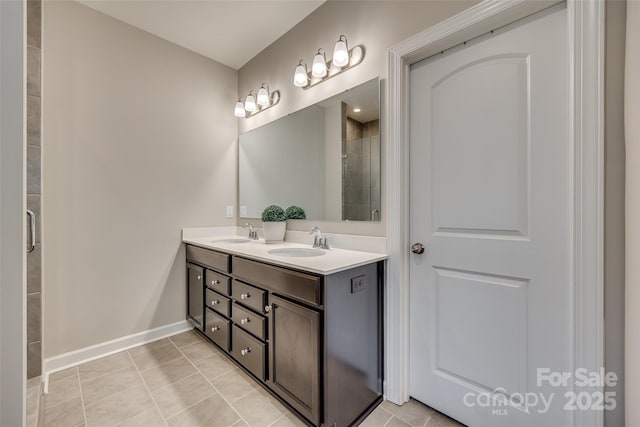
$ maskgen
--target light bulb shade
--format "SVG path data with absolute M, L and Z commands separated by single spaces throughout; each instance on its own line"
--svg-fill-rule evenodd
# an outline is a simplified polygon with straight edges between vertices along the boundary
M 244 108 L 246 111 L 252 113 L 257 111 L 257 106 L 254 98 L 252 94 L 250 94 L 245 98 Z
M 239 100 L 236 104 L 235 108 L 234 113 L 236 117 L 245 117 L 245 111 L 244 104 Z
M 257 93 L 256 100 L 257 104 L 264 107 L 264 106 L 268 106 L 270 104 L 269 93 L 268 88 L 266 88 L 263 84 L 263 86 L 259 88 Z
M 349 64 L 349 54 L 346 39 L 346 37 L 342 36 L 336 43 L 333 51 L 332 64 L 339 67 L 343 67 Z
M 296 66 L 296 67 L 294 75 L 294 85 L 298 87 L 303 87 L 307 85 L 308 83 L 308 75 L 306 69 L 306 67 L 300 63 Z
M 314 77 L 321 78 L 325 77 L 327 74 L 327 69 L 326 60 L 324 54 L 319 51 L 314 57 L 312 65 L 312 74 Z

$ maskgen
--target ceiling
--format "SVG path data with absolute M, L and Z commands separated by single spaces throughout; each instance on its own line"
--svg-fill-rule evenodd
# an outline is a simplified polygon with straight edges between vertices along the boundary
M 82 4 L 136 27 L 233 68 L 238 69 L 288 31 L 326 1 L 324 0 L 116 0 L 77 0 Z

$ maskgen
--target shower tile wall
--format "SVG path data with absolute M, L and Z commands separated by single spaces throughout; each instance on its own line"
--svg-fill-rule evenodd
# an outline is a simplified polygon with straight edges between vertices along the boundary
M 368 221 L 372 219 L 372 209 L 380 209 L 380 178 L 379 120 L 362 123 L 347 117 L 345 126 L 343 130 L 343 152 L 346 156 L 343 177 L 343 220 Z
M 381 198 L 381 156 L 380 137 L 379 120 L 374 120 L 363 124 L 363 139 L 369 138 L 370 159 L 369 163 L 370 167 L 369 182 L 370 192 L 369 217 L 365 220 L 380 220 Z M 374 215 L 374 210 L 378 211 Z
M 32 378 L 41 375 L 41 360 L 42 356 L 41 345 L 41 254 L 40 228 L 41 216 L 41 99 L 41 0 L 27 0 L 27 7 L 27 208 L 33 211 L 36 217 L 36 241 L 35 250 L 27 255 L 27 377 Z

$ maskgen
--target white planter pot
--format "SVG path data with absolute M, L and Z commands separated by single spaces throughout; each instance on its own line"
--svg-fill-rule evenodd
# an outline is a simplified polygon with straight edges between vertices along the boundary
M 265 243 L 279 243 L 283 241 L 285 236 L 286 230 L 286 221 L 281 222 L 263 222 L 263 232 L 265 240 Z

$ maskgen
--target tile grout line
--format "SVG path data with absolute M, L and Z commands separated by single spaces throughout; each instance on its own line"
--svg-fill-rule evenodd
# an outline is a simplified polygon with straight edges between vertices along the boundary
M 396 416 L 392 414 L 392 415 L 383 426 L 384 427 L 388 426 L 395 417 Z
M 54 405 L 48 406 L 41 405 L 41 411 L 43 411 L 43 412 L 69 402 L 75 399 L 74 397 L 62 400 Z
M 178 346 L 174 344 L 170 337 L 168 338 L 178 350 L 192 365 L 196 370 L 210 385 L 220 396 L 232 409 L 240 418 L 240 420 L 244 421 L 247 426 L 251 426 L 247 421 L 237 410 L 213 384 L 200 370 L 182 351 Z M 236 422 L 232 423 L 231 425 L 238 423 Z
M 81 405 L 83 408 L 83 414 L 84 412 L 84 404 L 82 398 L 82 390 L 79 384 L 79 396 L 75 397 L 67 398 L 62 399 L 62 400 L 55 404 L 50 406 L 45 405 L 43 401 L 48 393 L 41 392 L 41 395 L 38 404 L 39 409 L 38 422 L 38 427 L 39 427 L 43 416 L 45 412 L 56 407 L 74 400 L 77 398 L 81 398 Z M 73 369 L 76 370 L 76 376 L 79 382 L 79 372 L 75 366 Z
M 232 401 L 230 401 L 232 405 L 233 404 L 234 404 L 240 400 L 243 399 L 251 394 L 255 392 L 258 392 L 258 389 L 254 389 L 245 394 Z M 218 378 L 217 376 L 216 378 Z
M 84 421 L 85 426 L 89 427 L 88 426 L 88 422 L 86 414 L 86 409 L 83 396 L 82 385 L 80 379 L 80 375 L 78 366 L 74 369 L 76 370 L 76 375 L 78 383 L 82 408 Z
M 193 362 L 184 355 L 171 339 L 170 342 L 182 355 L 162 365 L 157 366 L 159 367 L 162 366 L 180 358 L 183 358 L 193 366 L 196 372 L 158 388 L 160 390 L 168 387 L 171 385 L 196 375 L 200 375 L 206 380 L 207 380 L 205 376 L 194 366 Z M 170 416 L 167 418 L 172 418 L 188 410 L 202 402 L 210 398 L 216 394 L 220 394 L 216 388 L 212 386 L 214 391 L 214 393 L 202 399 Z M 168 426 L 168 420 L 160 410 L 158 404 L 157 406 L 161 416 Z M 147 387 L 155 403 L 152 391 Z M 184 346 L 187 347 L 198 343 L 194 343 Z M 146 384 L 143 376 L 143 382 Z M 153 368 L 146 370 L 148 371 L 155 368 Z
M 84 381 L 85 384 L 95 380 L 102 379 L 107 376 L 112 374 L 114 372 L 129 368 L 129 366 L 118 368 L 110 371 L 88 379 Z M 91 361 L 83 363 L 72 368 L 78 369 L 78 377 L 82 385 L 83 381 L 80 378 L 79 368 L 84 365 L 89 364 L 96 361 L 117 355 L 123 352 L 127 352 L 127 350 L 123 350 L 122 352 L 112 354 L 108 356 L 101 358 L 95 359 Z
M 168 423 L 161 410 L 156 400 L 144 379 L 132 356 L 127 349 L 127 354 L 138 374 L 141 380 L 143 385 L 149 394 L 152 400 L 155 407 L 158 411 L 165 425 L 168 427 Z M 141 412 L 128 419 L 136 418 Z
M 266 427 L 271 427 L 273 426 L 288 415 L 289 414 L 285 413 L 284 414 L 273 422 Z
M 129 366 L 115 369 L 108 373 L 101 375 L 98 377 L 92 378 L 83 382 L 81 380 L 80 382 L 81 386 L 83 383 L 85 386 L 90 383 L 94 382 L 98 380 L 104 380 L 105 377 L 127 370 L 131 369 L 133 367 L 135 368 L 135 364 L 132 366 Z M 99 401 L 104 399 L 104 398 L 104 397 L 98 400 Z M 126 389 L 131 388 L 130 386 Z M 116 392 L 115 394 L 119 393 L 120 392 Z M 90 404 L 89 405 L 89 406 L 93 404 L 94 403 Z
M 194 362 L 189 359 L 173 341 L 171 341 L 176 348 L 181 353 L 183 358 L 192 365 L 196 372 L 172 383 L 161 387 L 161 389 L 166 387 L 177 382 L 196 375 L 199 375 L 205 379 L 213 389 L 214 393 L 187 407 L 168 418 L 172 418 L 178 415 L 187 411 L 193 407 L 208 399 L 217 394 L 221 397 L 223 396 L 216 387 L 211 384 L 203 373 L 196 367 Z M 194 343 L 184 347 L 188 347 L 196 343 Z
M 96 401 L 86 405 L 87 406 L 92 406 L 97 404 L 107 399 L 115 396 L 127 391 L 131 389 L 140 386 L 138 385 L 131 385 L 127 387 L 109 395 L 103 397 L 97 400 Z M 130 369 L 132 367 L 127 367 L 125 368 L 121 368 L 114 371 L 111 373 L 126 369 Z M 101 376 L 98 378 L 103 378 L 111 374 L 106 374 Z M 92 381 L 94 380 L 92 379 L 86 382 Z M 134 368 L 136 368 L 134 363 L 133 369 Z M 84 401 L 83 404 L 84 406 Z
M 396 416 L 394 414 L 389 411 L 385 409 L 380 405 L 378 405 L 375 410 L 371 412 L 363 422 L 364 423 L 374 412 L 378 411 L 382 411 L 382 412 L 387 414 L 388 416 L 388 420 L 382 425 L 385 426 Z
M 195 375 L 199 373 L 205 377 L 206 380 L 206 376 L 200 372 L 198 371 L 197 371 L 197 367 L 195 372 L 193 373 L 185 376 L 169 383 L 163 385 L 157 388 L 157 390 L 163 389 L 178 382 Z M 155 369 L 177 360 L 181 358 L 185 358 L 184 359 L 191 364 L 192 364 L 190 360 L 184 356 L 181 355 L 180 357 L 173 359 L 170 361 L 162 365 L 157 366 L 159 367 L 149 369 L 145 371 L 141 371 L 141 373 L 151 371 L 149 370 Z M 227 372 L 216 376 L 216 377 L 211 378 L 213 379 L 217 378 L 229 372 Z M 199 360 L 203 360 L 205 359 L 201 359 Z M 144 382 L 144 378 L 143 376 L 143 380 Z
M 177 412 L 169 417 L 168 418 L 168 419 L 173 418 L 187 411 L 197 405 L 203 402 L 212 397 L 221 394 L 216 390 L 214 390 L 214 393 L 205 397 L 199 401 L 198 401 L 187 407 Z M 200 373 L 195 373 L 195 374 L 188 376 L 190 377 L 198 374 Z M 161 414 L 164 419 L 165 417 Z
M 156 366 L 151 367 L 143 370 L 140 370 L 137 366 L 135 362 L 134 355 L 131 354 L 130 351 L 140 347 L 140 348 L 144 346 L 146 344 L 143 344 L 143 345 L 125 350 L 140 373 L 148 371 L 152 369 L 154 369 L 167 364 L 178 359 L 180 357 L 179 356 L 169 360 Z M 167 336 L 166 338 L 162 338 L 168 340 L 168 343 L 164 345 L 159 347 L 168 346 L 170 344 L 177 348 L 173 342 L 169 340 Z M 149 350 L 150 353 L 154 350 Z M 143 352 L 139 353 L 140 354 Z

